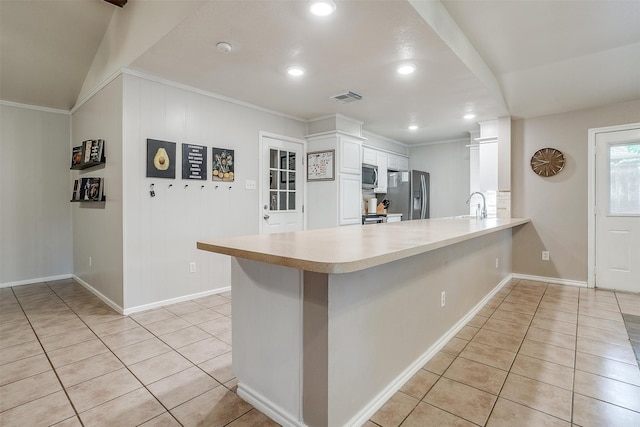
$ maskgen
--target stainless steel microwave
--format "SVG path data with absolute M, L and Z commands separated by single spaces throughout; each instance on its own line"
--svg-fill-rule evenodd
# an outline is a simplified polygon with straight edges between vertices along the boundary
M 378 167 L 373 165 L 362 164 L 362 189 L 374 189 L 378 187 Z

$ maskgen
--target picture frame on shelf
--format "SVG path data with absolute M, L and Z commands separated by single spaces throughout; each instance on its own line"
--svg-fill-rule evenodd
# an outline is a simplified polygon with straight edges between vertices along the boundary
M 71 165 L 70 169 L 75 170 L 81 170 L 106 163 L 105 152 L 105 141 L 102 139 L 97 139 L 95 140 L 84 140 L 80 146 L 72 147 L 71 160 Z

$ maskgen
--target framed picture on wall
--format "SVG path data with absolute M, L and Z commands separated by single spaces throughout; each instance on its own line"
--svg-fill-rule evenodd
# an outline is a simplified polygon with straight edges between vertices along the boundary
M 152 139 L 147 139 L 147 167 L 146 176 L 151 177 L 175 179 L 176 161 L 176 143 Z
M 212 181 L 220 181 L 233 182 L 235 177 L 234 171 L 235 165 L 235 161 L 234 150 L 214 147 L 212 150 Z
M 327 150 L 323 151 L 311 152 L 307 153 L 307 181 L 318 181 L 335 180 L 335 150 Z
M 205 180 L 207 179 L 207 147 L 198 145 L 188 144 L 182 144 L 182 179 Z

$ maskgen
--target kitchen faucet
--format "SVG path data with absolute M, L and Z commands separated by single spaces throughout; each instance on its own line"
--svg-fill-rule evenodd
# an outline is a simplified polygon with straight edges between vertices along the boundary
M 486 199 L 484 194 L 480 192 L 473 192 L 469 197 L 466 202 L 466 204 L 470 204 L 470 202 L 472 198 L 475 194 L 480 194 L 478 195 L 482 196 L 483 202 L 483 207 L 481 213 L 481 218 L 487 218 Z

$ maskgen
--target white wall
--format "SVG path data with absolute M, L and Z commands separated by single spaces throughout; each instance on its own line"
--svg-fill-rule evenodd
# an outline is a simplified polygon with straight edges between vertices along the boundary
M 514 232 L 513 272 L 531 275 L 586 282 L 588 271 L 587 246 L 588 226 L 588 128 L 594 128 L 640 122 L 640 100 L 589 109 L 526 119 L 514 120 L 511 127 L 512 133 L 512 217 L 529 217 L 532 222 Z M 530 159 L 534 152 L 543 147 L 557 148 L 564 153 L 566 161 L 564 169 L 554 177 L 542 178 L 535 174 L 530 168 Z M 550 261 L 541 261 L 542 250 L 550 251 Z
M 69 276 L 72 272 L 72 252 L 70 207 L 71 189 L 68 183 L 70 160 L 70 116 L 63 112 L 53 112 L 0 104 L 0 286 L 11 286 L 22 283 L 29 283 L 59 276 Z
M 367 139 L 362 143 L 365 145 L 403 155 L 409 155 L 409 148 L 408 146 L 397 141 L 392 140 L 368 131 L 363 131 L 362 136 Z
M 425 171 L 430 173 L 430 214 L 431 218 L 445 217 L 468 214 L 468 207 L 465 203 L 470 193 L 469 189 L 470 173 L 470 153 L 469 148 L 464 146 L 470 142 L 466 139 L 457 141 L 419 146 L 410 148 L 410 169 Z
M 74 275 L 100 293 L 117 307 L 123 307 L 123 250 L 122 214 L 123 204 L 122 157 L 122 77 L 118 77 L 110 83 L 74 112 L 72 116 L 72 143 L 67 145 L 67 153 L 71 151 L 71 146 L 81 145 L 83 139 L 105 139 L 106 165 L 71 173 L 71 178 L 67 175 L 66 185 L 71 192 L 73 180 L 82 177 L 103 177 L 105 182 L 106 203 L 72 203 Z M 89 266 L 89 256 L 93 260 Z
M 163 37 L 177 26 L 187 17 L 192 15 L 204 2 L 200 0 L 165 0 L 161 1 L 130 1 L 125 8 L 114 8 L 113 14 L 106 32 L 95 55 L 80 92 L 78 100 L 82 100 L 109 78 L 119 72 L 124 67 L 128 66 Z
M 194 294 L 212 291 L 230 286 L 230 261 L 228 257 L 197 250 L 196 241 L 221 237 L 255 234 L 259 233 L 260 209 L 258 190 L 245 190 L 245 180 L 249 179 L 259 181 L 259 132 L 263 131 L 296 138 L 303 138 L 307 129 L 306 123 L 215 98 L 206 94 L 132 75 L 127 73 L 124 77 L 124 107 L 123 184 L 125 193 L 124 202 L 124 307 L 129 309 Z M 211 163 L 211 147 L 235 149 L 235 182 L 231 184 L 220 184 L 217 190 L 209 172 L 207 181 L 183 181 L 180 175 L 181 167 L 176 168 L 176 180 L 146 178 L 146 138 L 158 139 L 177 143 L 177 165 L 181 165 L 181 143 L 187 143 L 207 146 L 209 166 Z M 189 274 L 189 262 L 196 262 L 198 272 Z M 150 198 L 149 187 L 154 183 L 156 197 Z

